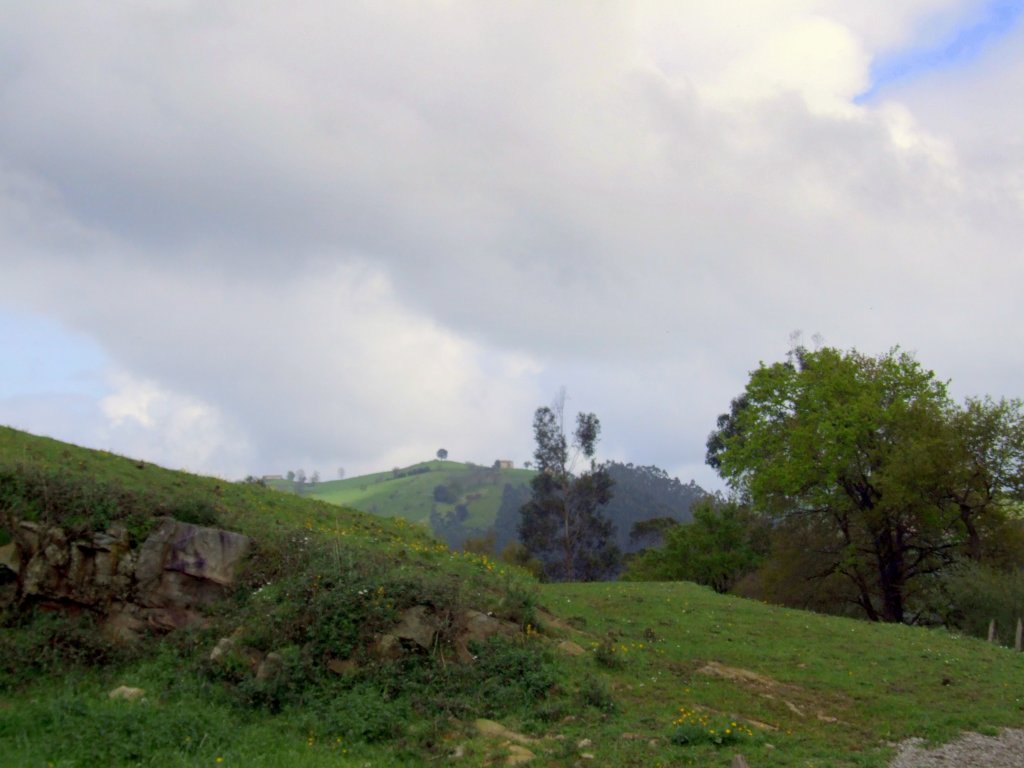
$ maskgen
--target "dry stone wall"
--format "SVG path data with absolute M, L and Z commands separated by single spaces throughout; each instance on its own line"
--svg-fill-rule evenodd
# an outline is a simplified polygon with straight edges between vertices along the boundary
M 143 630 L 163 631 L 203 622 L 201 609 L 230 592 L 241 565 L 252 549 L 252 540 L 243 534 L 185 523 L 169 518 L 161 518 L 156 528 L 136 550 L 131 547 L 127 530 L 116 525 L 105 531 L 75 536 L 60 528 L 22 520 L 11 525 L 13 540 L 0 549 L 0 606 L 39 604 L 56 608 L 92 610 L 104 618 L 104 630 L 117 639 L 132 640 Z

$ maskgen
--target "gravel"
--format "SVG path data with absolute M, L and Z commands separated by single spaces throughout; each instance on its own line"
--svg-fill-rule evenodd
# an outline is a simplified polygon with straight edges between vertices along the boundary
M 969 732 L 955 741 L 933 749 L 924 748 L 922 739 L 911 739 L 902 743 L 896 756 L 889 764 L 890 768 L 1024 768 L 1024 729 L 1004 729 L 997 736 L 991 737 Z

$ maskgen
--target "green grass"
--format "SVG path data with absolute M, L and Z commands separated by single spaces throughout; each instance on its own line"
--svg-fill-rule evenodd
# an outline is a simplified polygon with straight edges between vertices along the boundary
M 128 514 L 142 537 L 154 511 L 190 515 L 253 534 L 259 547 L 239 593 L 213 613 L 208 630 L 175 633 L 135 651 L 111 650 L 71 621 L 51 616 L 6 621 L 0 632 L 0 763 L 18 768 L 53 766 L 399 766 L 443 763 L 458 749 L 464 766 L 501 765 L 510 748 L 506 740 L 477 734 L 473 718 L 491 717 L 531 738 L 537 765 L 727 766 L 738 752 L 753 766 L 885 766 L 896 742 L 915 735 L 939 743 L 965 732 L 1024 726 L 1024 658 L 1011 650 L 939 631 L 825 617 L 720 595 L 688 583 L 534 584 L 523 573 L 475 556 L 451 552 L 403 518 L 389 520 L 255 486 L 185 474 L 0 428 L 0 511 L 77 526 L 105 525 L 111 515 Z M 386 627 L 404 606 L 426 602 L 449 609 L 472 607 L 530 623 L 526 637 L 480 649 L 480 662 L 465 667 L 435 653 L 388 665 L 367 659 L 353 678 L 331 678 L 322 667 L 329 648 L 359 649 L 373 627 Z M 205 661 L 216 641 L 241 627 L 245 645 L 285 655 L 288 673 L 269 685 L 254 680 L 243 664 L 219 669 Z M 146 689 L 145 701 L 110 701 L 106 693 L 122 684 Z M 554 648 L 564 638 L 585 648 L 575 657 Z
M 608 721 L 578 721 L 571 726 L 569 739 L 591 738 L 597 759 L 609 765 L 728 765 L 732 754 L 740 752 L 755 766 L 884 766 L 891 755 L 889 744 L 914 736 L 937 742 L 952 740 L 962 731 L 1024 726 L 1024 658 L 1011 650 L 937 630 L 876 624 L 767 606 L 753 601 L 716 595 L 707 589 L 684 583 L 549 584 L 541 590 L 544 605 L 580 630 L 577 641 L 591 649 L 591 655 L 573 661 L 577 675 L 596 674 L 614 693 L 620 713 Z M 671 745 L 681 714 L 701 713 L 718 735 L 748 727 L 755 735 L 723 747 L 708 741 L 690 746 Z M 710 663 L 757 674 L 764 679 L 740 673 L 736 680 L 700 672 Z M 652 761 L 649 739 L 663 742 Z M 622 739 L 623 732 L 637 733 L 643 739 Z M 610 655 L 619 657 L 613 664 L 603 659 Z
M 487 528 L 495 523 L 505 483 L 528 484 L 536 472 L 525 469 L 494 469 L 450 461 L 434 460 L 399 469 L 400 477 L 389 471 L 340 480 L 321 482 L 304 490 L 304 496 L 386 517 L 401 517 L 411 522 L 429 527 L 431 509 L 435 508 L 442 513 L 453 510 L 457 503 L 465 504 L 470 514 L 465 526 Z M 433 491 L 437 485 L 454 483 L 459 487 L 458 502 L 448 504 L 435 501 Z M 288 491 L 294 486 L 288 481 L 271 481 L 270 485 L 276 489 Z

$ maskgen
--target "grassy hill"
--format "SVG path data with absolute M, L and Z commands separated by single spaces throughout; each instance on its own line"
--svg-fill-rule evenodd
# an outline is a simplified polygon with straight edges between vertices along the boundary
M 690 584 L 597 583 L 535 585 L 525 574 L 478 557 L 451 553 L 403 519 L 380 519 L 311 499 L 185 474 L 0 428 L 0 547 L 9 541 L 12 516 L 87 529 L 125 520 L 139 539 L 152 527 L 152 512 L 172 514 L 249 533 L 259 544 L 236 595 L 209 610 L 207 626 L 154 637 L 134 648 L 109 647 L 94 633 L 90 616 L 7 609 L 0 629 L 0 762 L 5 766 L 314 766 L 498 765 L 527 749 L 538 766 L 729 766 L 734 755 L 743 753 L 751 766 L 885 766 L 897 741 L 916 736 L 941 743 L 968 729 L 993 734 L 1001 727 L 1024 727 L 1024 658 L 1010 650 L 937 630 L 879 625 L 779 608 L 719 595 Z M 410 604 L 454 613 L 469 607 L 518 620 L 522 633 L 478 648 L 477 661 L 459 664 L 442 641 L 430 653 L 409 653 L 390 661 L 375 660 L 360 649 L 366 625 L 385 626 Z M 285 667 L 275 680 L 255 680 L 244 658 L 227 667 L 210 663 L 210 651 L 227 635 L 252 648 L 280 650 Z M 322 648 L 348 642 L 359 664 L 343 674 L 332 672 Z M 111 700 L 107 693 L 119 685 L 141 687 L 147 694 L 138 701 Z
M 493 524 L 500 506 L 502 490 L 506 483 L 528 484 L 535 473 L 526 469 L 497 469 L 452 461 L 432 460 L 391 471 L 375 473 L 342 480 L 326 481 L 304 487 L 302 493 L 306 497 L 344 506 L 384 517 L 401 517 L 411 522 L 429 527 L 431 510 L 435 507 L 442 514 L 453 511 L 457 504 L 464 504 L 470 514 L 465 523 L 467 527 L 487 527 Z M 447 503 L 435 500 L 434 490 L 439 484 L 454 488 L 455 500 Z M 270 481 L 271 488 L 292 492 L 296 485 L 286 480 Z

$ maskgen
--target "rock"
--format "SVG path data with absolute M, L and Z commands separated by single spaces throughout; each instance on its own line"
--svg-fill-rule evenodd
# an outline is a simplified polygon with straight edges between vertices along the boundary
M 505 765 L 514 766 L 524 764 L 536 758 L 535 754 L 525 747 L 515 744 L 511 744 L 507 746 L 508 751 L 508 755 L 505 761 Z
M 282 670 L 284 666 L 284 661 L 282 656 L 275 652 L 269 652 L 266 656 L 259 664 L 256 673 L 256 679 L 262 681 L 271 679 L 279 674 Z
M 731 763 L 731 768 L 749 768 L 749 764 L 743 756 L 739 754 L 733 756 Z
M 251 549 L 252 540 L 242 534 L 180 522 L 171 518 L 164 518 L 158 527 L 146 540 L 140 549 L 135 570 L 138 603 L 147 607 L 192 607 L 210 604 L 226 594 L 228 587 L 233 584 L 236 571 Z
M 474 726 L 479 733 L 485 737 L 505 740 L 522 744 L 535 744 L 535 740 L 511 730 L 497 722 L 487 719 L 481 718 L 474 721 Z
M 777 687 L 778 683 L 771 678 L 749 670 L 727 666 L 714 661 L 710 661 L 696 671 L 700 674 L 716 677 L 737 682 L 758 685 L 766 687 Z
M 400 640 L 395 636 L 391 634 L 382 634 L 376 641 L 374 650 L 379 658 L 384 659 L 398 659 L 403 653 L 403 649 Z
M 575 642 L 568 640 L 562 640 L 556 646 L 557 650 L 569 656 L 577 656 L 584 655 L 586 652 L 584 648 Z
M 5 568 L 17 574 L 20 570 L 20 556 L 16 545 L 13 541 L 1 547 L 0 548 L 0 568 Z
M 456 653 L 459 660 L 465 663 L 473 662 L 474 657 L 469 648 L 469 643 L 481 643 L 495 636 L 515 637 L 521 633 L 519 626 L 509 621 L 502 620 L 479 611 L 469 610 L 460 615 L 458 623 L 460 628 L 457 634 L 455 642 Z
M 224 637 L 219 639 L 216 645 L 209 655 L 210 662 L 217 662 L 229 655 L 235 649 L 236 641 L 234 637 Z
M 126 686 L 120 686 L 108 693 L 108 698 L 114 700 L 140 700 L 145 694 L 144 689 Z
M 139 640 L 140 633 L 146 628 L 146 623 L 128 610 L 126 606 L 121 606 L 111 611 L 101 625 L 101 631 L 105 637 L 116 643 L 133 643 Z
M 593 760 L 595 759 L 595 755 L 591 753 L 582 753 L 578 756 L 583 760 Z
M 577 743 L 577 749 L 582 750 L 592 746 L 593 744 L 592 740 L 588 738 L 584 738 Z
M 432 650 L 437 632 L 437 627 L 435 619 L 429 612 L 428 606 L 415 606 L 408 609 L 402 614 L 399 624 L 389 633 L 400 639 L 410 640 L 420 647 L 426 650 Z
M 196 611 L 185 608 L 171 607 L 144 610 L 148 627 L 158 632 L 167 632 L 186 627 L 203 627 L 208 625 L 208 620 Z
M 43 531 L 42 526 L 36 523 L 28 521 L 23 521 L 18 524 L 16 532 L 15 539 L 21 542 L 28 552 L 33 554 L 39 549 Z
M 22 588 L 22 593 L 27 596 L 44 595 L 51 591 L 49 587 L 56 587 L 55 580 L 51 575 L 51 569 L 44 554 L 40 552 L 32 556 L 24 570 Z
M 359 670 L 358 663 L 353 659 L 349 659 L 343 660 L 331 658 L 327 662 L 326 666 L 332 673 L 340 675 L 346 675 L 354 673 Z

